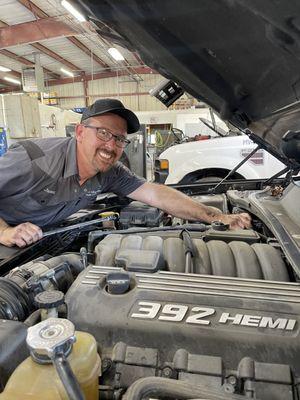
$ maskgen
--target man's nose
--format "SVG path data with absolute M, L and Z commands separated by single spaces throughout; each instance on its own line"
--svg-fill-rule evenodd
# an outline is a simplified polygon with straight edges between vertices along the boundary
M 113 136 L 110 140 L 105 143 L 106 144 L 106 148 L 111 149 L 115 149 L 117 148 L 116 141 L 114 137 Z

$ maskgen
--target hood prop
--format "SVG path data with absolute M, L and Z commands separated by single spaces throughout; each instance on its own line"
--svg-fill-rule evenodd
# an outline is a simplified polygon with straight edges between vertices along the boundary
M 251 151 L 243 160 L 226 175 L 216 186 L 211 189 L 210 190 L 211 194 L 214 194 L 217 188 L 227 179 L 232 175 L 250 158 L 259 150 L 262 148 L 259 144 L 258 146 Z

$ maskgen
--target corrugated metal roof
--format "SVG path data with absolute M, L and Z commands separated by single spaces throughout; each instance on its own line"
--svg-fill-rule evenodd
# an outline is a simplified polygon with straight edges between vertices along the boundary
M 36 25 L 46 16 L 53 20 L 63 22 L 75 29 L 74 37 L 57 37 L 45 39 L 41 35 L 39 42 L 29 38 L 27 42 L 21 37 L 19 41 L 15 38 L 15 44 L 0 48 L 0 65 L 12 69 L 11 76 L 18 77 L 26 65 L 26 60 L 35 63 L 35 55 L 39 54 L 40 64 L 53 73 L 45 72 L 46 85 L 49 85 L 54 78 L 57 82 L 64 83 L 73 80 L 62 73 L 61 68 L 67 69 L 75 74 L 74 81 L 78 80 L 81 73 L 85 73 L 87 80 L 97 78 L 99 73 L 104 77 L 108 74 L 117 74 L 116 78 L 104 79 L 102 84 L 95 84 L 95 82 L 89 82 L 88 86 L 91 93 L 113 93 L 135 91 L 136 81 L 144 79 L 139 74 L 139 69 L 144 63 L 133 53 L 110 42 L 98 34 L 93 24 L 88 23 L 79 24 L 61 5 L 60 0 L 12 0 L 0 0 L 0 23 L 0 27 L 11 26 L 31 22 Z M 117 47 L 125 58 L 125 62 L 119 62 L 113 59 L 107 51 L 109 47 Z M 73 87 L 82 94 L 83 88 L 82 81 L 77 85 L 76 81 L 72 86 L 64 85 L 66 92 L 65 96 L 74 96 L 68 92 L 73 92 Z M 4 74 L 0 72 L 0 84 L 5 86 Z M 129 79 L 119 76 L 125 74 L 133 76 Z M 74 64 L 72 69 L 68 63 Z M 47 55 L 47 50 L 53 53 Z M 141 84 L 138 90 L 142 91 Z
M 88 34 L 78 35 L 77 38 L 96 55 L 103 60 L 106 64 L 111 65 L 117 64 L 116 63 L 116 62 L 110 58 L 112 57 L 107 53 L 108 45 L 107 47 L 102 39 L 101 41 L 101 39 L 97 33 L 92 33 Z
M 1 21 L 2 21 L 9 25 L 13 25 L 27 22 L 32 21 L 33 17 L 32 13 L 26 8 L 16 0 L 1 0 L 0 5 L 0 17 Z
M 89 61 L 89 57 L 72 43 L 68 41 L 68 39 L 64 37 L 59 38 L 51 39 L 40 41 L 40 43 L 49 49 L 60 55 L 64 59 L 68 61 L 77 66 L 79 71 L 86 71 L 88 67 Z M 58 69 L 59 70 L 63 63 L 57 63 L 60 65 Z M 64 67 L 68 70 L 69 68 Z
M 9 68 L 18 72 L 21 72 L 21 65 L 19 62 L 12 60 L 12 59 L 0 54 L 0 65 L 5 67 L 8 68 Z
M 59 16 L 67 13 L 67 11 L 61 6 L 61 2 L 58 0 L 34 0 L 33 3 L 38 7 L 44 11 L 44 12 L 50 16 Z

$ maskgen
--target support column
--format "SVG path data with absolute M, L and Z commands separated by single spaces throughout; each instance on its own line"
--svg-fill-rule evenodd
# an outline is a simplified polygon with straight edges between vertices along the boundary
M 84 95 L 85 107 L 88 107 L 89 105 L 88 87 L 88 82 L 86 78 L 86 76 L 84 72 L 82 72 L 81 75 L 83 86 L 84 91 Z

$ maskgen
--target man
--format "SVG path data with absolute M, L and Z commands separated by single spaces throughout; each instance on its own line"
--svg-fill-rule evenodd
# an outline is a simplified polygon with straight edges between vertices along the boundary
M 162 185 L 150 183 L 132 173 L 119 162 L 124 148 L 128 143 L 127 134 L 136 132 L 139 128 L 139 121 L 133 112 L 125 108 L 121 102 L 115 99 L 98 100 L 83 112 L 81 123 L 76 126 L 76 138 L 54 138 L 27 140 L 21 141 L 13 146 L 0 160 L 0 243 L 6 246 L 16 246 L 23 247 L 37 241 L 43 236 L 42 227 L 56 223 L 94 201 L 100 192 L 111 192 L 137 200 L 159 208 L 177 217 L 196 221 L 200 220 L 209 223 L 216 220 L 229 224 L 231 228 L 248 228 L 251 222 L 249 214 L 228 215 L 222 214 L 219 210 L 198 203 L 180 192 Z

